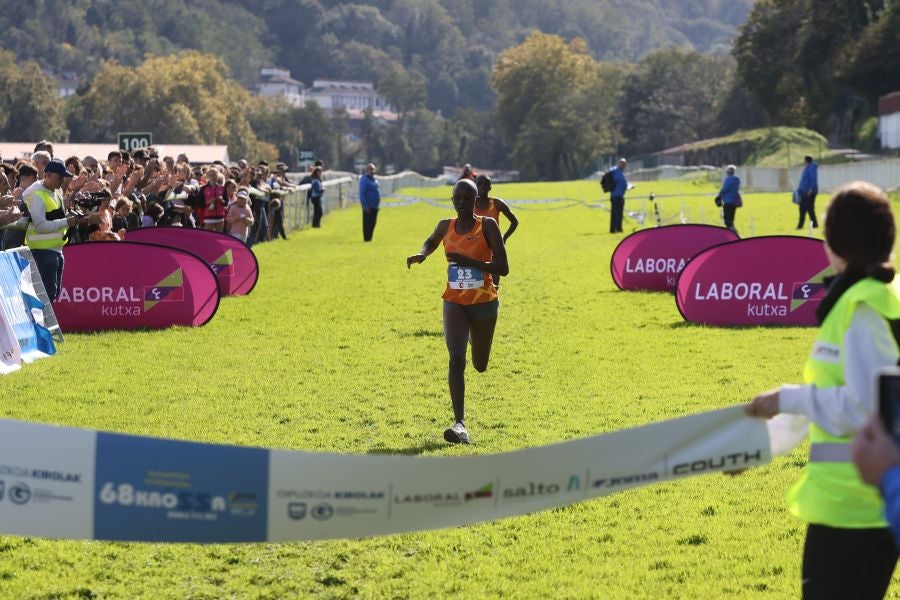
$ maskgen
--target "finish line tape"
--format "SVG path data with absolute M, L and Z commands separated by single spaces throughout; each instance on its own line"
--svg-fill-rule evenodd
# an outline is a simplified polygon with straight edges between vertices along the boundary
M 768 463 L 772 455 L 766 421 L 747 417 L 742 405 L 563 443 L 500 454 L 463 457 L 420 457 L 377 455 L 339 455 L 208 444 L 115 434 L 0 419 L 0 533 L 53 538 L 195 543 L 272 542 L 365 537 L 470 524 L 559 507 L 635 487 L 712 472 L 751 468 Z

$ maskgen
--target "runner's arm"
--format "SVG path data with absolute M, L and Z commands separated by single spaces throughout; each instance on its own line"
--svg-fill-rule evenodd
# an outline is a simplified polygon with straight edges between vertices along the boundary
M 509 220 L 509 227 L 502 237 L 504 245 L 517 228 L 519 223 L 517 218 L 511 210 L 507 203 L 502 200 L 494 198 L 494 202 L 500 212 Z
M 450 219 L 444 219 L 439 222 L 431 235 L 425 241 L 419 253 L 408 257 L 407 260 L 407 267 L 410 268 L 412 264 L 420 264 L 436 249 L 445 235 L 449 224 Z

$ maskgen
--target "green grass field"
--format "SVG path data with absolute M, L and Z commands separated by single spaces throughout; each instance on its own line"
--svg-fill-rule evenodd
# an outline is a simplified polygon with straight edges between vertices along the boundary
M 815 332 L 811 329 L 719 329 L 684 324 L 670 294 L 618 292 L 609 273 L 610 254 L 622 236 L 608 234 L 608 212 L 566 202 L 517 208 L 521 226 L 508 244 L 510 275 L 503 280 L 500 315 L 490 370 L 483 375 L 467 369 L 467 422 L 475 444 L 451 448 L 441 437 L 452 416 L 446 385 L 446 355 L 441 328 L 442 256 L 407 271 L 405 262 L 449 210 L 421 203 L 381 211 L 374 243 L 363 244 L 358 209 L 328 214 L 322 229 L 293 232 L 290 240 L 257 246 L 261 281 L 249 297 L 224 299 L 214 320 L 201 329 L 68 336 L 58 355 L 3 378 L 3 417 L 120 432 L 231 444 L 350 453 L 387 452 L 441 456 L 496 453 L 630 427 L 747 401 L 755 393 L 799 378 Z M 803 525 L 788 515 L 782 497 L 806 460 L 802 450 L 738 477 L 708 476 L 642 488 L 556 510 L 470 527 L 371 539 L 308 543 L 213 546 L 51 541 L 0 536 L 0 598 L 422 598 L 435 597 L 682 598 L 798 597 Z M 785 194 L 746 197 L 736 224 L 745 235 L 752 214 L 755 234 L 792 233 L 797 213 Z M 500 197 L 599 199 L 597 182 L 497 186 Z M 713 188 L 676 182 L 639 185 L 641 193 L 684 193 Z M 710 198 L 687 200 L 695 218 L 703 202 L 710 222 L 715 211 Z M 665 200 L 662 213 L 677 213 L 681 200 Z M 414 191 L 448 199 L 449 188 Z M 900 595 L 896 579 L 889 595 Z

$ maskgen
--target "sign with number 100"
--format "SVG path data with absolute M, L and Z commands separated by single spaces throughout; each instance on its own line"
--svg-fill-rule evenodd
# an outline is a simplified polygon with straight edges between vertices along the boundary
M 120 132 L 118 135 L 118 141 L 119 149 L 125 151 L 132 152 L 140 148 L 146 148 L 152 145 L 152 133 L 148 132 Z

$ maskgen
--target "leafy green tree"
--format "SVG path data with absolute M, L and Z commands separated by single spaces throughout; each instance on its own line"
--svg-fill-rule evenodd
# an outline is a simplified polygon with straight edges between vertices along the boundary
M 379 164 L 384 164 L 385 160 L 385 145 L 386 127 L 377 121 L 370 107 L 364 110 L 364 118 L 362 126 L 362 139 L 361 150 L 365 159 L 369 161 L 373 161 Z
M 765 109 L 770 119 L 776 124 L 801 125 L 835 134 L 846 142 L 854 129 L 853 114 L 860 106 L 852 91 L 840 78 L 841 67 L 859 46 L 859 41 L 884 12 L 885 0 L 764 0 L 756 4 L 735 43 L 734 52 L 741 78 Z M 893 52 L 876 57 L 867 55 L 866 60 L 872 60 L 876 71 Z M 873 69 L 856 61 L 857 72 L 864 73 Z M 853 68 L 845 70 L 846 77 L 859 81 L 851 75 Z
M 328 166 L 337 167 L 336 161 L 335 140 L 332 130 L 332 124 L 325 112 L 318 104 L 312 102 L 301 108 L 294 111 L 294 123 L 302 133 L 302 149 L 313 150 L 316 157 L 325 161 Z
M 66 141 L 68 133 L 63 116 L 63 103 L 59 96 L 55 80 L 44 75 L 36 63 L 30 61 L 20 65 L 12 52 L 0 49 L 0 89 L 5 90 L 0 96 L 0 139 L 8 141 L 32 141 L 42 139 Z
M 878 97 L 897 90 L 900 85 L 900 54 L 896 51 L 900 44 L 900 3 L 895 1 L 889 3 L 886 9 L 880 13 L 879 19 L 869 24 L 862 32 L 857 43 L 848 45 L 839 65 L 838 75 L 840 80 L 866 96 L 874 104 Z
M 672 49 L 665 51 L 658 51 L 647 55 L 627 78 L 621 98 L 622 133 L 627 140 L 626 149 L 627 153 L 647 153 L 712 136 L 716 131 L 715 119 L 731 88 L 734 71 L 734 62 L 731 58 L 706 55 L 691 51 Z
M 154 139 L 162 143 L 227 144 L 231 155 L 242 156 L 255 156 L 257 139 L 247 119 L 251 104 L 250 94 L 237 82 L 228 78 L 228 69 L 222 61 L 214 56 L 190 52 L 174 57 L 150 58 L 135 69 L 108 62 L 94 79 L 88 89 L 74 100 L 69 113 L 69 123 L 74 140 L 88 142 L 114 141 L 118 131 L 144 130 L 153 132 Z
M 567 44 L 561 37 L 534 32 L 520 45 L 505 51 L 499 56 L 493 75 L 493 85 L 497 96 L 496 117 L 499 133 L 511 150 L 513 161 L 525 179 L 565 179 L 582 175 L 604 151 L 608 152 L 615 136 L 612 126 L 612 116 L 604 99 L 616 94 L 600 66 L 588 53 L 584 42 L 578 38 Z
M 398 64 L 394 63 L 386 66 L 379 78 L 378 90 L 398 112 L 401 122 L 408 112 L 424 107 L 427 99 L 427 95 L 425 78 L 421 73 L 408 71 Z

